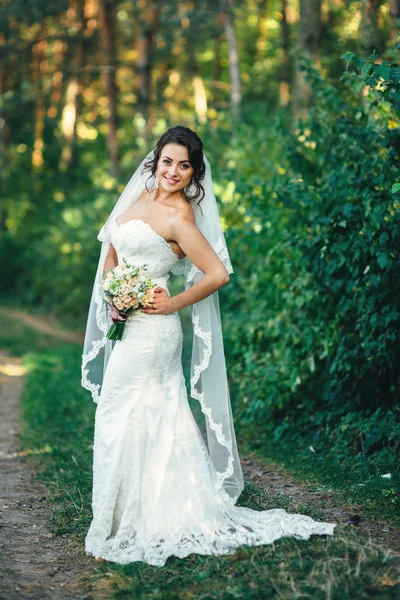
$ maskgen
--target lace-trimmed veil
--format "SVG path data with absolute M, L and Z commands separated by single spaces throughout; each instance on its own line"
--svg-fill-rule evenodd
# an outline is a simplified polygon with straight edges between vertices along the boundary
M 190 377 L 190 395 L 199 402 L 206 421 L 208 451 L 217 475 L 217 489 L 224 489 L 234 505 L 243 489 L 243 476 L 237 449 L 227 377 L 221 324 L 218 291 L 192 306 L 193 338 Z M 154 149 L 145 158 L 127 184 L 106 222 L 98 234 L 98 239 L 102 242 L 100 256 L 90 303 L 82 360 L 82 386 L 91 391 L 94 402 L 98 401 L 105 369 L 114 344 L 106 336 L 110 323 L 107 305 L 103 298 L 101 283 L 104 264 L 110 245 L 110 231 L 112 219 L 125 212 L 140 195 L 144 188 L 149 175 L 142 172 L 145 163 L 154 157 Z M 196 225 L 207 239 L 224 264 L 230 274 L 233 270 L 219 218 L 218 208 L 213 190 L 210 164 L 204 155 L 206 167 L 204 178 L 202 182 L 205 192 L 200 208 L 194 205 Z M 172 274 L 183 274 L 186 290 L 204 275 L 186 256 L 171 269 Z M 148 186 L 152 186 L 155 182 L 152 177 L 148 182 Z

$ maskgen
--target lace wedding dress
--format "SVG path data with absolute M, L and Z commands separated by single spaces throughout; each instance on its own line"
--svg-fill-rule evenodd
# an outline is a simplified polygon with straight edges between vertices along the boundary
M 215 555 L 233 554 L 240 545 L 256 545 L 269 544 L 285 535 L 307 540 L 313 534 L 332 535 L 336 524 L 316 521 L 305 515 L 287 513 L 284 509 L 258 511 L 234 505 L 224 489 L 217 489 L 215 471 L 202 436 L 189 406 L 181 359 L 183 337 L 179 313 L 155 315 L 138 312 L 128 317 L 122 341 L 116 341 L 108 363 L 96 411 L 93 456 L 93 490 L 92 503 L 93 517 L 85 542 L 85 553 L 121 564 L 139 561 L 162 567 L 170 555 L 183 558 L 190 554 Z M 154 231 L 150 225 L 138 218 L 119 225 L 113 220 L 111 238 L 120 262 L 124 256 L 130 264 L 147 264 L 148 273 L 157 284 L 168 290 L 169 270 L 179 259 L 167 241 Z

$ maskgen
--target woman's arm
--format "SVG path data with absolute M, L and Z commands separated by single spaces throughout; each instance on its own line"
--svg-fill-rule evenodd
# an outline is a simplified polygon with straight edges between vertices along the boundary
M 168 314 L 179 310 L 202 300 L 210 295 L 229 282 L 230 278 L 226 268 L 205 237 L 195 225 L 191 216 L 185 217 L 179 214 L 171 223 L 171 238 L 177 242 L 186 255 L 204 274 L 201 279 L 188 289 L 173 297 L 169 297 L 166 291 L 160 287 L 156 288 L 152 307 L 143 310 L 150 314 Z
M 110 247 L 104 263 L 103 274 L 108 270 L 114 267 L 118 264 L 118 259 L 116 251 L 113 245 L 110 243 Z M 110 317 L 113 323 L 116 321 L 126 321 L 127 315 L 123 311 L 119 311 L 114 305 L 113 303 L 110 303 Z
M 104 266 L 103 273 L 108 270 L 114 267 L 118 264 L 118 259 L 116 251 L 113 245 L 111 244 L 107 255 L 105 261 Z

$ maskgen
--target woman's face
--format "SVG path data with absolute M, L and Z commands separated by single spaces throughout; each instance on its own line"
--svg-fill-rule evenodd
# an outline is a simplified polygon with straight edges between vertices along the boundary
M 188 151 L 186 147 L 175 143 L 168 143 L 162 148 L 157 166 L 156 175 L 161 187 L 168 192 L 173 192 L 181 190 L 188 185 L 192 177 L 194 170 L 190 164 Z

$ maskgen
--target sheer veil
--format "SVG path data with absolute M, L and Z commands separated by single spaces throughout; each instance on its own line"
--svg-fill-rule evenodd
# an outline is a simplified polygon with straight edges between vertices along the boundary
M 226 369 L 219 303 L 218 291 L 191 306 L 193 332 L 193 337 L 190 376 L 190 396 L 199 401 L 206 423 L 208 452 L 216 472 L 216 488 L 224 490 L 234 505 L 243 489 L 243 476 L 237 448 Z M 142 172 L 145 163 L 154 157 L 153 149 L 142 162 L 127 184 L 105 223 L 98 234 L 98 238 L 101 242 L 101 251 L 90 302 L 82 360 L 82 386 L 92 392 L 93 401 L 98 402 L 104 373 L 114 344 L 106 336 L 110 323 L 107 305 L 103 298 L 101 283 L 104 264 L 110 245 L 110 231 L 112 219 L 125 212 L 131 204 L 135 202 L 143 190 L 149 175 Z M 213 190 L 210 163 L 204 155 L 206 170 L 202 182 L 205 192 L 200 208 L 194 205 L 196 225 L 206 238 L 224 264 L 230 274 L 233 271 L 224 235 L 221 227 L 217 203 Z M 172 274 L 183 274 L 186 289 L 198 281 L 204 275 L 189 258 L 185 257 L 171 269 Z M 148 186 L 152 186 L 155 182 L 152 177 L 148 182 Z

